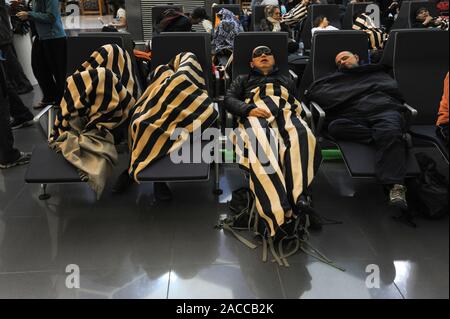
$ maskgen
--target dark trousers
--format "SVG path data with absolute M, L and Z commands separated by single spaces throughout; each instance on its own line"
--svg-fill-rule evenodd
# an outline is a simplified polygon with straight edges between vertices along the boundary
M 8 86 L 7 90 L 7 94 L 9 102 L 9 110 L 10 116 L 14 118 L 16 120 L 23 120 L 27 121 L 33 119 L 33 115 L 27 107 L 26 107 L 21 99 L 15 90 Z
M 407 145 L 404 138 L 405 128 L 405 122 L 402 114 L 396 111 L 389 111 L 378 114 L 361 119 L 336 119 L 329 124 L 328 130 L 330 135 L 339 140 L 345 140 L 374 145 L 376 149 L 375 164 L 376 176 L 379 182 L 384 185 L 403 184 L 406 173 L 406 165 Z
M 6 75 L 7 80 L 9 84 L 15 92 L 21 93 L 26 92 L 32 90 L 32 86 L 25 74 L 21 65 L 18 60 L 16 52 L 12 44 L 8 44 L 1 47 L 0 49 L 3 53 L 6 60 L 4 63 L 4 67 Z
M 14 141 L 13 135 L 10 126 L 10 117 L 6 89 L 6 80 L 2 66 L 0 61 L 0 164 L 6 164 L 11 162 L 17 159 L 20 155 L 19 151 L 13 147 Z
M 61 38 L 46 40 L 40 40 L 36 38 L 33 43 L 32 52 L 32 64 L 33 72 L 43 93 L 43 102 L 53 102 L 59 104 L 63 96 L 65 86 L 66 76 L 67 46 L 67 38 Z

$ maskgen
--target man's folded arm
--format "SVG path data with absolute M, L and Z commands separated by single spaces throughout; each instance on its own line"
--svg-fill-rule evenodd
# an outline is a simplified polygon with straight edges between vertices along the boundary
M 250 111 L 255 108 L 255 105 L 243 102 L 245 90 L 244 87 L 245 76 L 238 76 L 232 83 L 226 94 L 224 103 L 227 111 L 236 116 L 243 117 L 247 117 Z

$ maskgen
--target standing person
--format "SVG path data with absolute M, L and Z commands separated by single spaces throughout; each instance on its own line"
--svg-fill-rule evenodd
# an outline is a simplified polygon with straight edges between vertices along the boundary
M 37 33 L 32 50 L 32 65 L 35 76 L 43 93 L 43 100 L 34 107 L 36 108 L 42 108 L 48 105 L 55 104 L 59 104 L 62 98 L 64 90 L 66 77 L 67 41 L 61 18 L 58 0 L 32 0 L 32 11 L 19 11 L 16 16 L 24 21 L 29 20 L 34 23 Z
M 0 0 L 0 48 L 2 51 L 6 60 L 4 63 L 7 81 L 9 87 L 19 94 L 24 94 L 32 91 L 34 89 L 26 76 L 18 59 L 13 43 L 13 33 L 10 16 L 11 12 L 8 7 L 4 0 Z
M 5 169 L 13 167 L 19 165 L 27 164 L 30 160 L 31 155 L 28 153 L 24 153 L 14 148 L 14 140 L 10 125 L 9 110 L 7 100 L 7 95 L 6 80 L 3 67 L 2 55 L 2 51 L 0 49 L 0 169 Z

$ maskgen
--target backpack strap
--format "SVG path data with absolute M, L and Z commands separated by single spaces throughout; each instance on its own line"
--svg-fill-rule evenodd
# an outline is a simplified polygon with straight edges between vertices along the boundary
M 270 250 L 272 254 L 275 259 L 275 261 L 279 264 L 277 265 L 283 266 L 283 263 L 277 253 L 276 253 L 272 237 L 270 236 L 269 235 L 267 240 L 269 245 Z
M 222 226 L 223 229 L 228 231 L 232 233 L 235 237 L 245 245 L 251 249 L 256 249 L 257 247 L 257 245 L 256 245 L 236 232 L 231 226 L 226 223 L 225 222 Z

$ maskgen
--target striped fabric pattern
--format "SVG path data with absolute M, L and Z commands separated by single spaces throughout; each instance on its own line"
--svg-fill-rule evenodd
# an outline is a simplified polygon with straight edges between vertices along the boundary
M 298 23 L 307 17 L 307 5 L 302 4 L 304 3 L 300 3 L 297 5 L 284 15 L 283 14 L 282 21 L 287 25 L 293 25 Z
M 371 17 L 364 13 L 357 16 L 352 27 L 353 30 L 361 30 L 365 32 L 369 37 L 369 41 L 370 49 L 374 50 L 378 50 L 383 49 L 384 45 L 387 40 L 388 35 L 381 29 L 376 27 L 374 22 Z
M 188 134 L 184 134 L 173 140 L 171 138 L 172 133 L 177 129 L 184 129 L 190 134 L 199 129 L 205 129 L 213 124 L 218 115 L 208 94 L 202 68 L 194 54 L 190 53 L 180 53 L 167 65 L 162 65 L 157 67 L 152 75 L 152 81 L 137 103 L 131 119 L 130 134 L 131 163 L 129 169 L 129 174 L 139 183 L 138 173 L 158 159 L 178 149 L 188 139 Z M 194 127 L 194 121 L 201 123 L 200 127 Z
M 61 153 L 67 161 L 77 168 L 82 181 L 86 181 L 97 194 L 97 199 L 101 196 L 109 173 L 118 160 L 118 155 L 114 145 L 115 141 L 111 131 L 127 120 L 136 101 L 137 95 L 137 88 L 132 70 L 130 55 L 117 45 L 106 45 L 96 50 L 84 64 L 71 76 L 66 79 L 66 87 L 59 111 L 56 117 L 52 134 L 49 140 L 50 147 Z
M 255 193 L 257 213 L 265 220 L 271 236 L 275 235 L 278 229 L 288 218 L 292 217 L 297 203 L 300 196 L 312 182 L 321 160 L 321 156 L 314 135 L 302 118 L 304 114 L 300 102 L 293 97 L 284 86 L 269 83 L 264 86 L 255 88 L 246 103 L 253 104 L 270 112 L 272 116 L 267 119 L 252 117 L 241 119 L 238 130 L 231 135 L 236 148 L 236 152 L 239 164 L 250 172 L 250 188 Z M 276 142 L 276 148 L 271 140 Z
M 88 118 L 84 129 L 88 130 L 95 127 L 99 129 L 104 128 L 111 130 L 123 123 L 128 117 L 130 111 L 136 101 L 138 92 L 134 77 L 131 59 L 128 53 L 116 45 L 106 45 L 93 52 L 89 59 L 71 76 L 67 78 L 65 92 L 55 122 L 53 135 L 54 139 L 64 132 L 72 129 L 72 123 L 81 117 Z

